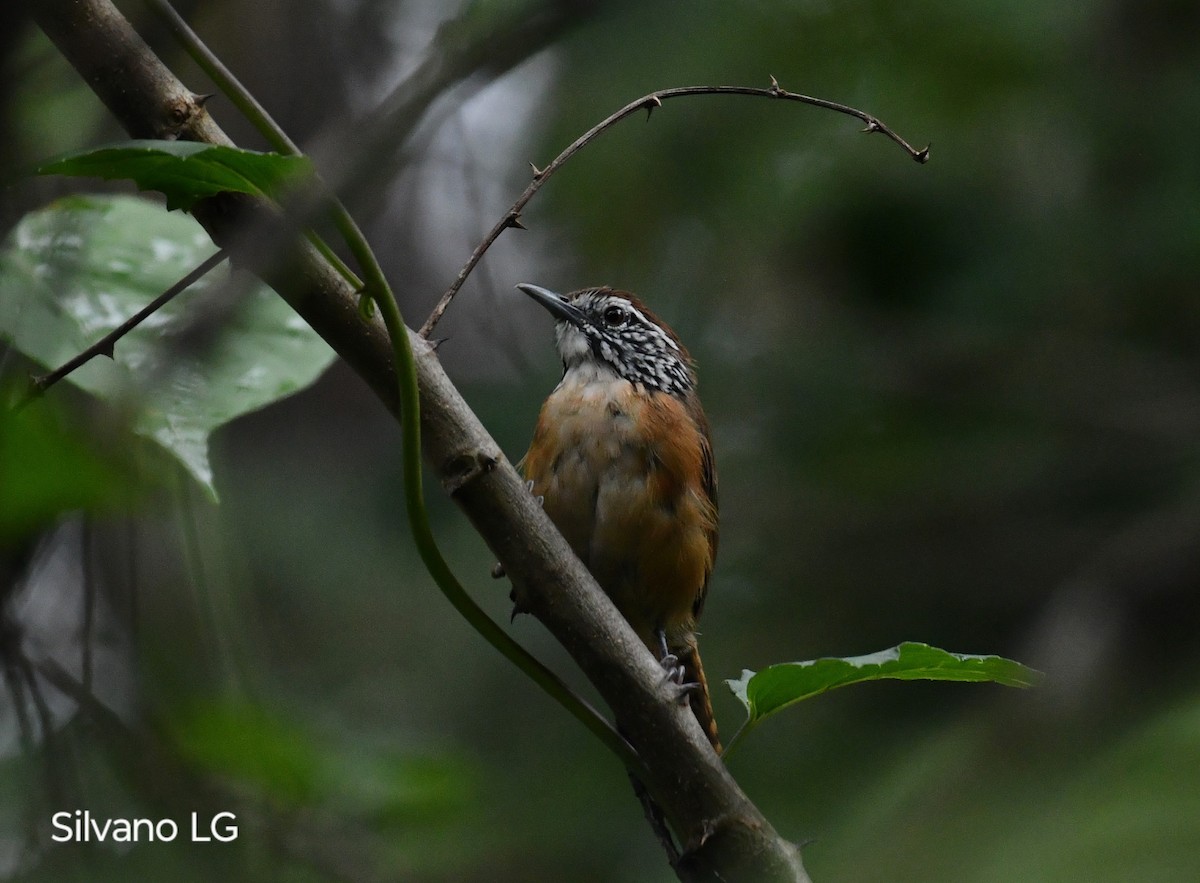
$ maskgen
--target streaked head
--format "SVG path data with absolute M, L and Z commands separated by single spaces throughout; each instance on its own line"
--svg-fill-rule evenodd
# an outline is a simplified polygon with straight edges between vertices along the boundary
M 604 287 L 583 289 L 563 295 L 535 285 L 523 283 L 516 287 L 542 305 L 556 320 L 556 343 L 566 371 L 585 364 L 609 369 L 622 378 L 651 390 L 684 396 L 695 388 L 695 376 L 689 354 L 672 330 L 660 320 L 633 294 Z

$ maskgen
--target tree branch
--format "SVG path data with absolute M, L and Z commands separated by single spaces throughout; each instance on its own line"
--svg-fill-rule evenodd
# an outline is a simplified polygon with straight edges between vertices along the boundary
M 542 169 L 532 166 L 533 179 L 507 212 L 492 228 L 475 249 L 451 285 L 439 300 L 419 331 L 421 337 L 428 338 L 455 296 L 486 252 L 505 230 L 515 227 L 523 229 L 521 212 L 551 176 L 571 158 L 605 131 L 639 110 L 646 109 L 647 117 L 666 100 L 681 97 L 705 95 L 746 95 L 794 101 L 856 117 L 866 123 L 864 133 L 880 132 L 903 148 L 916 162 L 923 164 L 929 159 L 929 145 L 918 151 L 891 128 L 874 116 L 851 106 L 787 91 L 781 88 L 775 78 L 771 76 L 771 85 L 767 88 L 732 86 L 698 86 L 669 88 L 650 93 L 629 103 L 581 135 Z
M 178 281 L 156 297 L 147 305 L 95 343 L 54 370 L 32 378 L 29 400 L 42 394 L 53 385 L 95 357 L 101 355 L 113 358 L 116 343 L 143 321 L 228 258 L 228 252 L 219 250 L 199 264 Z
M 687 881 L 807 881 L 796 846 L 780 837 L 740 788 L 714 752 L 689 709 L 676 702 L 656 662 L 529 493 L 527 487 L 451 383 L 427 340 L 410 333 L 420 385 L 422 445 L 426 461 L 505 567 L 532 611 L 566 648 L 615 713 L 618 723 L 647 766 L 646 785 L 685 847 L 676 871 Z M 41 0 L 30 7 L 34 18 L 129 131 L 140 137 L 179 137 L 225 144 L 231 142 L 107 0 Z M 229 249 L 239 263 L 255 269 L 354 369 L 394 413 L 398 404 L 390 341 L 381 321 L 365 322 L 358 313 L 356 293 L 310 245 L 290 234 L 287 258 L 263 264 L 243 235 L 248 221 L 272 217 L 270 210 L 253 199 L 223 195 L 198 204 L 194 213 L 220 246 Z M 494 463 L 491 469 L 472 470 L 465 482 L 462 463 Z

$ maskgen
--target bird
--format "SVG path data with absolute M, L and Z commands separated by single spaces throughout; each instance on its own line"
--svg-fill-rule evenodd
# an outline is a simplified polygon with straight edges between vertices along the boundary
M 603 286 L 561 293 L 523 282 L 516 287 L 546 309 L 554 319 L 556 346 L 563 365 L 562 379 L 542 405 L 529 450 L 519 465 L 535 497 L 604 591 L 681 690 L 712 746 L 720 754 L 721 746 L 697 641 L 697 622 L 703 610 L 718 548 L 717 474 L 708 421 L 697 394 L 697 375 L 690 355 L 674 331 L 632 293 Z

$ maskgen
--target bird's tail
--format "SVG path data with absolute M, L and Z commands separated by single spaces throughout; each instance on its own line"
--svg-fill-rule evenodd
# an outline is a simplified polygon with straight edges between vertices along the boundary
M 702 662 L 698 649 L 693 639 L 678 655 L 685 671 L 684 682 L 699 685 L 690 693 L 689 700 L 692 711 L 718 755 L 722 750 L 710 697 L 709 689 Z

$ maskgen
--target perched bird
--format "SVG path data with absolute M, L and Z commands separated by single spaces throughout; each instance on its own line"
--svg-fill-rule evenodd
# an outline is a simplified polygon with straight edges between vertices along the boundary
M 673 331 L 632 294 L 600 286 L 561 295 L 532 284 L 517 285 L 555 318 L 555 337 L 564 368 L 562 380 L 544 403 L 523 468 L 533 494 L 542 497 L 547 514 L 640 637 L 677 682 L 687 687 L 692 710 L 716 750 L 721 751 L 707 684 L 696 641 L 696 622 L 702 611 L 718 545 L 717 478 L 708 424 L 696 392 L 696 377 L 689 354 Z

